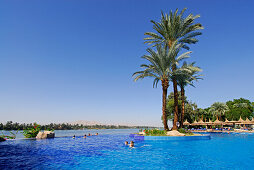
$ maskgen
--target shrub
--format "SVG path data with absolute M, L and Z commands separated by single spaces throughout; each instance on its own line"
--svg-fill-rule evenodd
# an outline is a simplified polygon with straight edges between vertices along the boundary
M 144 133 L 148 136 L 165 136 L 166 135 L 166 131 L 164 130 L 154 129 L 148 130 L 146 129 L 142 132 L 146 132 Z
M 3 131 L 2 134 L 0 137 L 6 139 L 15 139 L 16 138 L 16 134 L 19 132 L 17 130 L 16 133 L 10 132 L 8 132 L 12 135 L 4 135 Z
M 181 133 L 186 133 L 186 131 L 182 128 L 181 128 L 177 130 Z
M 184 133 L 185 135 L 190 136 L 194 135 L 192 132 L 188 131 L 184 130 L 186 129 L 181 128 L 177 130 L 181 133 Z
M 26 139 L 27 138 L 35 138 L 39 132 L 41 130 L 40 125 L 39 125 L 36 123 L 34 123 L 32 128 L 28 128 L 22 132 Z

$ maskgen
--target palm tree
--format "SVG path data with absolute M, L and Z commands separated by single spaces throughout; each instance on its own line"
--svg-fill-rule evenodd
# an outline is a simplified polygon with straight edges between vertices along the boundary
M 152 44 L 155 46 L 158 44 L 162 44 L 167 46 L 169 49 L 176 41 L 180 44 L 182 44 L 182 48 L 189 50 L 189 48 L 186 44 L 194 44 L 199 41 L 195 37 L 202 34 L 201 32 L 197 32 L 197 30 L 203 29 L 202 25 L 199 23 L 194 23 L 195 19 L 199 18 L 200 16 L 201 15 L 196 15 L 190 14 L 186 17 L 183 17 L 183 14 L 187 8 L 184 8 L 180 13 L 179 15 L 178 13 L 178 9 L 173 13 L 171 10 L 169 14 L 163 14 L 165 13 L 161 12 L 161 20 L 158 22 L 151 20 L 153 24 L 153 28 L 156 32 L 147 32 L 144 34 L 149 36 L 145 38 L 144 37 L 145 43 Z M 177 82 L 175 78 L 173 77 L 172 82 L 173 80 L 174 98 L 174 105 L 175 109 L 174 112 L 175 116 L 174 117 L 173 130 L 177 130 L 176 122 L 177 124 L 178 110 L 178 99 Z M 171 67 L 171 68 L 174 72 L 176 70 L 176 66 L 174 63 Z
M 246 103 L 235 103 L 233 106 L 233 107 L 238 108 L 248 108 L 248 104 Z
M 189 64 L 186 63 L 188 62 L 184 62 L 181 68 L 178 69 L 175 74 L 176 74 L 176 77 L 178 85 L 181 89 L 181 98 L 182 104 L 181 117 L 180 126 L 182 129 L 183 125 L 184 118 L 185 106 L 185 88 L 187 85 L 191 85 L 191 86 L 195 87 L 193 83 L 194 80 L 202 79 L 199 77 L 203 75 L 198 75 L 198 73 L 202 71 L 199 67 L 193 65 L 195 64 L 194 62 Z
M 229 109 L 227 105 L 225 103 L 221 102 L 216 102 L 212 104 L 209 110 L 209 112 L 210 112 L 216 115 L 218 119 L 218 116 L 220 116 L 220 119 L 222 115 L 226 113 L 225 112 L 229 111 Z
M 183 54 L 178 57 L 175 56 L 179 51 L 182 47 L 176 43 L 174 43 L 169 50 L 166 46 L 158 45 L 156 47 L 157 52 L 150 48 L 146 49 L 149 54 L 150 55 L 145 55 L 141 58 L 143 58 L 150 62 L 148 63 L 150 64 L 142 64 L 140 67 L 145 70 L 136 72 L 133 75 L 134 81 L 137 81 L 138 79 L 142 79 L 146 77 L 150 77 L 154 78 L 153 85 L 153 87 L 157 87 L 158 82 L 161 81 L 163 94 L 162 97 L 162 115 L 163 119 L 164 129 L 168 131 L 169 129 L 167 123 L 166 108 L 166 104 L 167 90 L 169 86 L 169 82 L 173 73 L 172 74 L 172 70 L 169 68 L 172 68 L 172 64 L 176 64 L 183 59 L 187 58 L 190 52 L 187 52 Z

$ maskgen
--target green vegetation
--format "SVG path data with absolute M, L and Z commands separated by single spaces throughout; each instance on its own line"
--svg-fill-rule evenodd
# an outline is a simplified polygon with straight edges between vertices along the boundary
M 166 130 L 152 129 L 148 129 L 142 130 L 141 128 L 140 132 L 144 132 L 146 136 L 168 136 L 166 135 L 167 133 L 167 131 Z M 181 133 L 183 133 L 187 136 L 190 136 L 195 135 L 193 133 L 185 130 L 186 129 L 181 128 L 177 130 Z
M 177 8 L 175 12 L 170 11 L 169 14 L 163 14 L 163 11 L 162 13 L 161 20 L 158 22 L 152 20 L 154 32 L 148 32 L 144 33 L 150 37 L 145 38 L 145 43 L 156 45 L 159 44 L 165 44 L 169 49 L 176 43 L 181 44 L 181 48 L 183 48 L 189 50 L 188 44 L 194 44 L 198 42 L 199 41 L 195 37 L 202 34 L 201 32 L 197 32 L 197 30 L 203 29 L 202 25 L 199 23 L 194 23 L 195 19 L 199 18 L 201 16 L 199 15 L 194 16 L 193 14 L 189 14 L 187 17 L 183 17 L 184 12 L 188 8 L 184 8 L 178 15 L 178 10 Z M 173 75 L 170 79 L 173 83 L 174 101 L 174 116 L 173 129 L 175 130 L 177 129 L 178 115 L 178 100 L 177 79 L 177 75 L 176 77 L 175 72 L 178 68 L 177 69 L 177 64 L 173 64 L 171 68 L 174 74 Z M 178 52 L 175 56 L 175 58 L 178 54 Z M 173 60 L 175 59 L 174 57 Z
M 24 131 L 22 132 L 25 137 L 28 138 L 35 138 L 39 132 L 41 130 L 40 125 L 39 126 L 36 122 L 35 124 L 34 122 L 33 127 L 25 129 L 26 130 L 22 130 Z
M 190 136 L 194 135 L 194 133 L 184 130 L 186 129 L 181 128 L 177 130 L 180 131 L 178 132 L 185 134 L 186 136 Z
M 162 97 L 163 99 L 162 110 L 164 129 L 169 130 L 167 123 L 166 114 L 166 102 L 167 90 L 169 85 L 169 81 L 172 77 L 174 73 L 172 69 L 170 69 L 172 66 L 184 59 L 188 57 L 189 52 L 187 52 L 183 54 L 176 58 L 176 56 L 175 56 L 180 50 L 182 46 L 180 45 L 175 45 L 178 43 L 174 43 L 168 51 L 166 47 L 163 47 L 159 45 L 156 46 L 156 48 L 157 52 L 150 48 L 147 49 L 147 52 L 151 55 L 145 55 L 141 58 L 143 58 L 150 62 L 150 64 L 142 64 L 140 67 L 144 69 L 143 71 L 140 71 L 133 73 L 134 81 L 137 81 L 138 79 L 142 79 L 146 77 L 153 77 L 154 81 L 153 85 L 157 87 L 158 82 L 161 81 L 163 91 L 163 95 Z
M 12 135 L 4 135 L 2 131 L 2 135 L 0 137 L 4 138 L 5 139 L 15 139 L 16 138 L 16 134 L 19 132 L 17 131 L 14 133 L 10 131 L 9 133 Z
M 209 121 L 209 119 L 213 121 L 217 119 L 217 117 L 219 117 L 221 121 L 225 121 L 226 119 L 231 120 L 239 120 L 240 116 L 245 120 L 246 118 L 251 119 L 254 117 L 254 107 L 253 103 L 246 99 L 241 98 L 239 99 L 235 99 L 232 101 L 227 101 L 226 103 L 216 102 L 209 107 L 204 109 L 200 108 L 194 103 L 188 100 L 186 96 L 184 98 L 184 112 L 185 110 L 184 119 L 182 120 L 187 120 L 188 122 L 193 123 L 195 119 L 197 122 L 198 120 L 203 119 L 203 121 Z M 172 120 L 174 117 L 174 100 L 173 93 L 170 93 L 170 95 L 168 95 L 167 102 L 167 107 L 166 111 L 167 117 L 168 120 Z M 183 111 L 182 110 L 182 100 L 178 100 L 179 112 Z M 178 116 L 179 120 L 181 120 L 181 115 Z
M 195 87 L 193 83 L 194 79 L 195 80 L 201 79 L 199 73 L 199 72 L 203 71 L 198 67 L 194 66 L 195 63 L 188 64 L 185 62 L 184 62 L 181 68 L 182 69 L 177 69 L 180 70 L 176 77 L 177 79 L 178 86 L 180 87 L 181 91 L 181 108 L 181 113 L 180 125 L 181 129 L 183 126 L 185 110 L 185 87 L 189 85 Z
M 53 123 L 49 123 L 51 124 L 44 125 L 40 125 L 41 130 L 48 130 L 52 131 L 53 129 L 56 130 L 71 130 L 90 129 L 137 129 L 154 128 L 156 127 L 142 126 L 124 126 L 118 125 L 120 126 L 112 125 L 84 125 L 76 124 L 74 125 L 66 123 L 57 124 Z M 32 123 L 26 124 L 21 124 L 16 122 L 14 123 L 11 121 L 7 121 L 6 124 L 4 124 L 0 123 L 0 130 L 9 130 L 7 131 L 14 130 L 23 130 L 27 129 L 32 128 L 34 127 Z
M 223 119 L 227 118 L 229 120 L 237 120 L 241 117 L 240 116 L 244 119 L 249 118 L 250 120 L 253 116 L 254 118 L 254 102 L 250 102 L 249 100 L 242 98 L 238 99 L 234 99 L 233 101 L 227 101 L 226 104 L 228 106 L 229 110 L 225 112 Z
M 230 111 L 229 110 L 228 106 L 224 103 L 220 102 L 216 102 L 212 104 L 209 110 L 209 112 L 213 113 L 217 117 L 219 116 L 221 120 L 221 116 L 224 115 L 226 111 Z
M 153 28 L 155 32 L 148 32 L 144 33 L 149 37 L 144 38 L 145 42 L 152 45 L 152 47 L 156 47 L 157 52 L 150 48 L 146 51 L 151 55 L 146 55 L 142 57 L 149 61 L 150 65 L 144 64 L 141 65 L 142 71 L 137 72 L 133 74 L 134 80 L 142 79 L 145 77 L 150 77 L 154 78 L 154 86 L 157 86 L 158 81 L 161 81 L 163 94 L 162 115 L 163 120 L 164 130 L 169 130 L 167 123 L 166 106 L 166 102 L 167 90 L 169 86 L 169 82 L 172 81 L 173 83 L 174 99 L 174 118 L 173 129 L 177 129 L 176 124 L 178 120 L 178 95 L 177 86 L 180 80 L 179 76 L 182 76 L 186 74 L 190 75 L 194 77 L 194 67 L 192 64 L 192 68 L 188 67 L 178 68 L 179 61 L 189 57 L 188 55 L 192 52 L 187 52 L 179 56 L 181 49 L 185 49 L 189 50 L 188 44 L 194 44 L 199 41 L 195 37 L 202 34 L 196 30 L 204 29 L 200 23 L 194 23 L 195 19 L 200 18 L 199 14 L 195 16 L 190 13 L 187 17 L 183 17 L 183 13 L 185 12 L 186 8 L 184 8 L 179 14 L 177 8 L 175 12 L 170 11 L 170 13 L 166 14 L 162 13 L 160 21 L 158 22 L 152 20 Z M 187 79 L 191 81 L 195 79 Z M 196 69 L 199 67 L 195 67 Z
M 152 129 L 150 130 L 146 129 L 142 132 L 144 132 L 146 136 L 166 136 L 166 132 L 168 131 L 164 130 Z

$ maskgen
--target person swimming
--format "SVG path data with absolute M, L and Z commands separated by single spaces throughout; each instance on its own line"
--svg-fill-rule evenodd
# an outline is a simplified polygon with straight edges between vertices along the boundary
M 86 133 L 83 138 L 86 138 L 86 136 L 87 138 Z
M 88 135 L 89 136 L 91 136 L 90 132 Z
M 129 145 L 129 147 L 133 148 L 134 146 L 134 142 L 132 140 Z
M 74 139 L 75 138 L 75 134 L 72 138 Z
M 98 133 L 95 134 L 98 135 Z
M 128 141 L 125 141 L 125 145 L 128 145 Z

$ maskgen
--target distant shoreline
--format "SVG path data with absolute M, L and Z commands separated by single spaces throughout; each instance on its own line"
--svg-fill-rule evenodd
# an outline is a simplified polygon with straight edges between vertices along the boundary
M 97 125 L 99 124 L 93 125 L 76 124 L 64 123 L 49 123 L 51 124 L 41 125 L 40 124 L 41 130 L 53 129 L 56 130 L 76 130 L 95 129 L 144 129 L 153 128 L 157 128 L 159 127 L 149 126 L 136 126 L 118 125 Z M 17 122 L 7 121 L 5 124 L 1 123 L 0 124 L 0 130 L 22 130 L 30 128 L 33 128 L 33 124 L 31 123 L 22 123 L 22 124 Z

